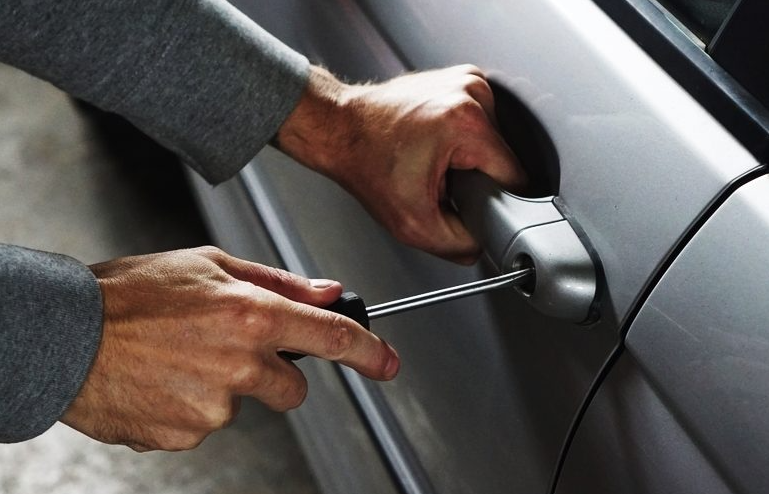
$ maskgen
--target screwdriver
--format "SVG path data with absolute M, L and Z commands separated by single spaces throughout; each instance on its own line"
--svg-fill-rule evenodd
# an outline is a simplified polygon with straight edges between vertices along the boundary
M 324 309 L 341 314 L 354 320 L 366 329 L 370 329 L 370 321 L 375 319 L 432 305 L 508 287 L 525 285 L 534 275 L 534 268 L 526 268 L 490 278 L 437 290 L 367 307 L 363 299 L 354 292 L 344 292 L 339 299 Z M 281 356 L 293 360 L 297 360 L 305 355 L 293 352 L 281 351 Z

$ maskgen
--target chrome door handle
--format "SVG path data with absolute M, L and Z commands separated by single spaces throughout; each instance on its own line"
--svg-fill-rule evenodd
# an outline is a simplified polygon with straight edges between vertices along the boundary
M 488 257 L 502 273 L 534 266 L 536 273 L 533 282 L 517 289 L 536 309 L 547 315 L 579 323 L 591 322 L 598 318 L 594 303 L 596 296 L 596 269 L 592 258 L 572 227 L 556 206 L 553 197 L 532 199 L 519 197 L 503 190 L 489 177 L 477 171 L 453 171 L 448 181 L 452 202 L 468 229 L 483 246 Z

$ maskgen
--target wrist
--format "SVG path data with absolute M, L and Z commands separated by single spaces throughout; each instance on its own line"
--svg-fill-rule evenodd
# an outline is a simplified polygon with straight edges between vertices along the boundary
M 332 175 L 332 171 L 350 154 L 352 145 L 356 140 L 356 130 L 354 106 L 352 103 L 356 87 L 341 82 L 328 71 L 318 66 L 312 66 L 307 85 L 297 105 L 279 129 L 275 140 L 279 149 L 306 166 L 321 173 Z

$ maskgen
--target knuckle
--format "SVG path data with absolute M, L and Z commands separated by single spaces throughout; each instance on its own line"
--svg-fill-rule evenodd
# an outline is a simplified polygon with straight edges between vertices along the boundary
M 351 329 L 343 316 L 339 315 L 334 315 L 330 326 L 327 331 L 325 339 L 325 352 L 330 360 L 338 360 L 345 356 L 353 344 L 353 334 Z
M 181 451 L 193 449 L 201 443 L 205 437 L 205 434 L 183 430 L 167 430 L 159 433 L 155 440 L 154 449 L 166 451 Z
M 490 90 L 488 83 L 482 78 L 476 75 L 472 74 L 468 74 L 463 81 L 463 88 L 467 91 L 483 91 Z
M 260 340 L 271 334 L 277 323 L 277 315 L 275 311 L 271 310 L 273 303 L 268 297 L 263 297 L 253 293 L 260 289 L 246 282 L 237 282 L 230 285 L 225 296 L 225 300 L 223 309 L 234 327 L 243 330 L 234 332 L 250 339 Z
M 223 305 L 221 315 L 225 317 L 234 327 L 238 328 L 249 329 L 255 325 L 257 318 L 260 319 L 264 316 L 258 311 L 254 311 L 250 303 L 241 296 L 237 294 L 227 293 Z
M 396 239 L 405 244 L 414 247 L 424 248 L 426 245 L 431 243 L 426 236 L 426 230 L 428 230 L 428 224 L 422 221 L 418 218 L 412 215 L 404 215 L 398 224 L 396 229 L 394 229 Z
M 466 125 L 479 123 L 483 117 L 485 119 L 485 114 L 480 104 L 475 100 L 468 96 L 461 99 L 451 106 L 448 111 L 451 117 L 455 119 L 457 123 Z
M 257 388 L 263 379 L 256 365 L 250 364 L 241 365 L 230 372 L 231 380 L 231 385 L 233 389 L 247 393 Z
M 200 445 L 207 435 L 196 433 L 186 432 L 176 434 L 172 442 L 170 451 L 180 451 L 191 450 Z
M 214 287 L 221 283 L 229 281 L 232 278 L 224 271 L 222 267 L 226 262 L 227 254 L 216 247 L 212 246 L 204 246 L 180 251 L 175 260 L 178 264 L 174 265 L 178 270 L 180 275 L 184 275 L 190 286 L 193 286 L 207 283 L 210 287 Z
M 453 129 L 458 135 L 465 136 L 469 136 L 481 134 L 487 131 L 489 127 L 488 117 L 480 103 L 474 99 L 468 98 L 458 102 L 447 110 L 448 115 L 447 117 L 453 125 Z
M 279 286 L 292 285 L 297 284 L 297 277 L 291 273 L 277 268 L 269 267 L 265 271 L 265 276 L 274 284 Z
M 193 252 L 201 256 L 214 261 L 218 261 L 224 259 L 226 253 L 219 248 L 215 246 L 211 245 L 205 245 L 207 246 L 202 246 L 192 249 Z
M 414 214 L 408 214 L 404 212 L 397 217 L 397 221 L 394 222 L 391 229 L 398 240 L 407 244 L 414 241 L 417 238 L 421 236 L 423 227 L 422 223 Z
M 210 407 L 203 412 L 203 426 L 206 430 L 211 431 L 219 430 L 224 428 L 232 422 L 234 418 L 234 413 L 229 399 L 227 403 L 223 403 L 215 406 Z

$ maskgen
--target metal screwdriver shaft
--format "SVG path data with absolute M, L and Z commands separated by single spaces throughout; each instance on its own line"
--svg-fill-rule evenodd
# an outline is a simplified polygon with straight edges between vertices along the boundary
M 519 286 L 527 283 L 534 274 L 534 268 L 527 268 L 488 279 L 455 286 L 376 305 L 367 308 L 362 298 L 353 292 L 344 292 L 340 298 L 325 309 L 341 314 L 354 320 L 367 329 L 371 320 L 431 305 L 487 292 L 493 290 L 514 286 Z M 279 351 L 280 355 L 287 359 L 296 360 L 302 358 L 304 354 L 288 351 Z
M 367 308 L 368 318 L 371 320 L 427 306 L 483 293 L 493 290 L 514 286 L 524 285 L 534 273 L 534 268 L 527 268 L 488 279 L 455 286 L 372 306 Z

